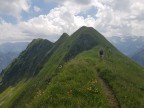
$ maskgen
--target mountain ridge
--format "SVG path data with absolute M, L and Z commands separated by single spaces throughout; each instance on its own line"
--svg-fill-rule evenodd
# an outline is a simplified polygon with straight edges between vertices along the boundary
M 131 57 L 132 56 L 139 50 L 144 46 L 144 36 L 113 36 L 111 37 L 107 37 L 108 40 L 118 49 L 123 53 L 128 56 Z
M 112 93 L 120 106 L 117 107 L 138 107 L 142 108 L 144 106 L 143 102 L 144 98 L 144 82 L 143 78 L 144 76 L 143 68 L 121 53 L 108 41 L 97 31 L 91 27 L 82 27 L 79 29 L 70 36 L 64 33 L 57 42 L 53 43 L 46 41 L 43 47 L 45 49 L 44 52 L 38 43 L 42 39 L 34 40 L 22 55 L 29 58 L 25 61 L 29 61 L 25 65 L 27 64 L 28 67 L 34 67 L 29 64 L 32 63 L 36 63 L 34 70 L 38 67 L 36 62 L 29 62 L 31 57 L 28 57 L 26 53 L 34 55 L 33 50 L 36 49 L 40 52 L 36 55 L 41 59 L 45 59 L 40 63 L 42 67 L 35 76 L 33 76 L 29 79 L 21 78 L 21 80 L 14 85 L 9 84 L 9 85 L 5 87 L 5 90 L 1 90 L 0 97 L 0 106 L 6 108 L 14 108 L 18 107 L 25 108 L 37 108 L 41 107 L 46 108 L 48 106 L 52 108 L 71 107 L 99 107 L 108 108 L 112 105 L 109 105 L 108 98 L 103 89 L 98 77 L 104 81 L 107 87 L 111 89 Z M 8 82 L 4 78 L 8 75 L 3 73 L 0 88 L 4 87 L 2 81 Z M 102 59 L 99 54 L 100 49 L 104 51 L 104 56 Z M 48 44 L 49 42 L 50 46 L 45 47 L 45 44 Z M 38 55 L 44 55 L 44 58 Z M 30 73 L 34 73 L 33 69 Z M 31 47 L 35 45 L 34 49 Z M 22 74 L 24 69 L 21 70 Z M 5 70 L 6 71 L 12 73 L 12 72 Z M 138 96 L 141 94 L 141 97 Z M 30 51 L 28 52 L 28 48 Z
M 13 61 L 9 67 L 2 71 L 4 72 L 1 73 L 1 77 L 2 75 L 3 77 L 2 83 L 5 89 L 6 86 L 12 85 L 20 81 L 22 77 L 28 78 L 35 75 L 39 70 L 39 68 L 43 68 L 41 66 L 42 62 L 41 64 L 35 62 L 40 62 L 40 59 L 43 59 L 42 58 L 42 57 L 40 58 L 39 59 L 39 57 L 41 53 L 43 57 L 44 56 L 45 52 L 46 51 L 50 48 L 52 47 L 52 43 L 50 41 L 41 39 L 35 39 L 27 46 L 26 50 L 21 53 L 18 58 L 17 58 Z M 47 50 L 44 49 L 47 48 Z M 36 52 L 39 51 L 41 52 Z M 1 88 L 3 88 L 2 86 Z M 32 66 L 29 66 L 30 65 Z

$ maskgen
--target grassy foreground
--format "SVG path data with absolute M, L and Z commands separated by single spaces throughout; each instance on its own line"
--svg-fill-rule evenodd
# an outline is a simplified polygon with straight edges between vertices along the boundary
M 105 81 L 107 85 L 111 88 L 119 103 L 122 108 L 143 108 L 144 106 L 144 78 L 143 80 L 144 74 L 144 69 L 132 62 L 126 57 L 114 51 L 112 51 L 110 55 L 106 55 L 103 60 L 100 60 L 98 53 L 100 47 L 95 47 L 95 48 L 89 51 L 85 51 L 85 52 L 79 55 L 74 59 L 64 65 L 62 69 L 60 69 L 60 73 L 55 77 L 53 79 L 47 88 L 43 90 L 39 90 L 36 94 L 34 98 L 31 103 L 26 106 L 29 107 L 36 108 L 42 107 L 47 108 L 47 106 L 52 107 L 99 107 L 106 108 L 109 106 L 106 99 L 104 91 L 102 89 L 100 84 L 97 79 L 97 71 L 98 71 L 100 75 Z M 125 59 L 125 63 L 123 63 L 123 59 Z

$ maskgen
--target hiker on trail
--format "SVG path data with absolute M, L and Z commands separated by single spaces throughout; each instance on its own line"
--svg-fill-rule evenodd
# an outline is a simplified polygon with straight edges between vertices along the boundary
M 107 56 L 108 57 L 110 57 L 111 53 L 111 49 L 109 48 L 108 47 Z
M 104 51 L 101 49 L 99 52 L 100 58 L 103 59 L 104 55 Z

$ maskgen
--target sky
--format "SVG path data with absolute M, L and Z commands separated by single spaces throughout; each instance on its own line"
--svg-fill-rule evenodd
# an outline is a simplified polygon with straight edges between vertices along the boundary
M 106 37 L 115 36 L 121 36 L 119 37 L 128 36 L 144 36 L 144 0 L 0 0 L 0 43 L 9 42 L 30 41 L 35 38 L 44 38 L 54 42 L 65 32 L 70 35 L 79 28 L 83 26 L 93 27 L 101 33 Z

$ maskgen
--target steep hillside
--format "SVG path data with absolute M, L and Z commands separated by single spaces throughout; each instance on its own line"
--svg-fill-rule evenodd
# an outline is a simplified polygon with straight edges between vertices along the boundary
M 10 79 L 17 75 L 20 75 L 20 80 L 14 79 L 15 85 L 11 86 L 11 82 L 4 90 L 1 90 L 0 96 L 0 106 L 4 108 L 48 108 L 46 107 L 55 108 L 60 108 L 67 107 L 73 108 L 77 107 L 82 108 L 91 108 L 95 107 L 110 108 L 143 108 L 144 106 L 144 69 L 122 54 L 110 43 L 99 33 L 94 29 L 90 27 L 82 27 L 70 36 L 64 33 L 57 42 L 49 44 L 51 42 L 45 42 L 48 44 L 48 48 L 43 51 L 36 42 L 40 40 L 34 40 L 29 46 L 25 52 L 28 52 L 20 54 L 26 57 L 24 64 L 26 61 L 26 67 L 20 67 L 13 71 L 10 71 L 12 67 L 9 67 L 3 72 L 1 82 L 2 82 L 0 88 L 7 84 L 8 81 L 4 79 L 9 75 L 7 73 L 12 74 Z M 36 56 L 43 58 L 32 61 L 31 57 L 33 58 L 35 53 L 35 49 L 40 52 Z M 35 70 L 38 66 L 38 61 L 42 59 L 43 62 L 40 62 L 41 67 L 33 77 Z M 103 58 L 100 57 L 99 52 L 102 49 L 104 53 Z M 13 69 L 19 65 L 14 63 Z M 22 69 L 20 72 L 15 70 Z M 35 65 L 31 65 L 31 63 L 36 63 Z M 38 55 L 42 55 L 46 55 L 43 57 Z M 14 71 L 16 75 L 12 75 Z M 30 47 L 34 45 L 36 47 Z M 23 72 L 24 74 L 18 74 Z M 31 71 L 27 70 L 30 69 Z M 24 79 L 27 78 L 27 80 Z
M 15 84 L 19 81 L 25 78 L 26 79 L 35 75 L 41 70 L 39 69 L 42 69 L 44 63 L 43 62 L 44 57 L 45 59 L 45 55 L 48 50 L 53 47 L 53 43 L 52 43 L 47 40 L 40 39 L 36 39 L 34 40 L 28 45 L 27 49 L 20 54 L 19 57 L 14 60 L 1 74 L 2 78 L 3 79 L 1 83 L 2 83 L 2 87 L 0 89 L 3 89 L 7 87 Z
M 84 44 L 77 46 L 79 42 L 80 42 L 84 43 L 79 39 L 82 38 L 84 36 L 85 39 L 85 35 L 82 35 L 86 33 L 91 38 L 86 42 L 88 43 L 92 43 L 90 42 L 94 40 L 98 44 L 107 44 L 108 46 L 112 46 L 111 45 L 105 38 L 92 28 L 82 27 L 77 31 L 70 37 L 65 39 L 65 40 L 57 49 L 53 48 L 48 54 L 50 54 L 51 54 L 50 58 L 47 62 L 44 67 L 39 73 L 34 80 L 29 83 L 27 88 L 22 93 L 14 103 L 13 105 L 14 107 L 18 107 L 20 105 L 21 107 L 25 107 L 26 103 L 29 105 L 30 104 L 33 103 L 35 97 L 37 93 L 38 93 L 41 91 L 46 90 L 49 84 L 52 80 L 53 78 L 57 76 L 60 72 L 61 65 L 63 66 L 67 61 L 75 57 L 78 54 L 85 50 L 87 50 L 92 48 L 97 44 L 91 44 L 87 46 L 89 47 L 85 47 L 86 44 Z M 73 51 L 73 49 L 77 49 L 76 52 L 77 53 L 74 53 L 72 57 L 70 56 Z M 102 99 L 102 103 L 100 103 L 101 106 L 103 102 L 104 103 L 106 102 L 103 100 Z M 101 98 L 105 98 L 102 96 L 101 95 L 103 94 L 99 95 Z M 53 49 L 55 49 L 55 51 L 53 51 Z M 34 104 L 38 106 L 40 105 Z M 57 41 L 59 41 L 62 39 L 60 38 L 61 39 Z M 84 42 L 86 41 L 84 40 L 83 40 Z M 105 106 L 107 105 L 105 104 L 104 104 Z M 97 41 L 98 38 L 98 43 Z M 58 43 L 60 42 L 55 42 Z M 97 104 L 96 102 L 95 105 Z M 44 106 L 46 105 L 45 103 Z M 91 34 L 92 32 L 92 36 Z M 57 46 L 56 44 L 55 46 Z M 52 54 L 51 53 L 52 50 L 52 52 Z M 38 97 L 37 99 L 39 99 Z M 29 107 L 31 106 L 27 106 Z M 77 41 L 78 40 L 80 41 Z M 66 59 L 67 58 L 69 59 Z M 34 92 L 31 92 L 32 91 Z M 23 95 L 24 94 L 26 95 Z
M 140 50 L 132 56 L 132 59 L 141 65 L 144 66 L 144 49 L 142 49 Z

